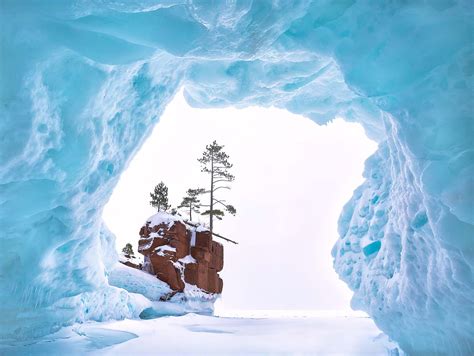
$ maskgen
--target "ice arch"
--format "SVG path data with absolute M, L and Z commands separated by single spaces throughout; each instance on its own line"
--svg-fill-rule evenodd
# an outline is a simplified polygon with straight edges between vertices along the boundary
M 340 235 L 334 249 L 336 270 L 354 291 L 354 305 L 368 311 L 380 328 L 394 338 L 407 351 L 468 351 L 473 349 L 474 313 L 472 176 L 473 172 L 472 143 L 473 5 L 468 1 L 391 2 L 345 1 L 241 1 L 223 2 L 191 1 L 53 1 L 49 2 L 8 0 L 1 3 L 1 118 L 0 223 L 1 228 L 0 293 L 2 335 L 27 337 L 51 331 L 59 325 L 77 320 L 128 316 L 136 314 L 136 302 L 124 292 L 107 286 L 106 270 L 113 256 L 101 256 L 101 245 L 114 242 L 101 223 L 101 211 L 121 173 L 178 87 L 184 84 L 188 101 L 197 106 L 257 105 L 283 107 L 323 124 L 337 115 L 362 123 L 368 134 L 379 142 L 380 148 L 367 162 L 366 181 L 355 193 L 340 217 Z

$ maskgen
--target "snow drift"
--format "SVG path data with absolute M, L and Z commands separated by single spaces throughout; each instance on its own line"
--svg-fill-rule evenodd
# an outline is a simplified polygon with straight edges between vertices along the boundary
M 379 150 L 366 162 L 366 181 L 343 210 L 340 222 L 341 238 L 334 247 L 335 269 L 354 291 L 354 306 L 368 311 L 381 329 L 398 342 L 407 351 L 473 351 L 474 316 L 473 171 L 473 44 L 473 7 L 471 1 L 442 0 L 425 2 L 311 1 L 252 1 L 216 2 L 168 0 L 162 1 L 106 1 L 84 0 L 48 2 L 7 0 L 0 3 L 1 38 L 0 211 L 1 240 L 0 277 L 1 333 L 4 337 L 30 337 L 43 334 L 76 320 L 117 318 L 135 315 L 134 303 L 123 289 L 108 286 L 106 274 L 117 258 L 101 251 L 114 250 L 101 247 L 114 241 L 101 222 L 101 211 L 119 177 L 178 88 L 183 85 L 188 102 L 196 106 L 256 105 L 281 107 L 306 116 L 323 125 L 337 115 L 362 124 L 369 136 L 379 142 Z

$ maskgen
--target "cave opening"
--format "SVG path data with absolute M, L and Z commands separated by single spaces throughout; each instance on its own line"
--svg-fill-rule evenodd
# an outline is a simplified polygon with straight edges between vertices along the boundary
M 84 322 L 138 317 L 143 305 L 137 296 L 108 284 L 107 274 L 115 261 L 113 239 L 102 222 L 103 208 L 117 182 L 179 86 L 184 84 L 193 105 L 275 105 L 323 124 L 337 115 L 362 124 L 368 136 L 378 141 L 378 150 L 366 163 L 365 180 L 342 211 L 339 228 L 343 237 L 338 240 L 337 272 L 354 291 L 353 305 L 367 311 L 381 330 L 409 354 L 473 354 L 474 346 L 474 313 L 474 299 L 473 198 L 473 57 L 473 1 L 248 1 L 27 1 L 4 1 L 0 2 L 2 73 L 0 141 L 1 170 L 0 211 L 2 249 L 0 253 L 0 302 L 1 306 L 0 339 L 28 340 L 55 332 L 59 327 Z M 234 233 L 219 225 L 221 233 L 246 236 L 255 244 L 265 235 L 272 238 L 252 261 L 265 263 L 258 269 L 242 260 L 251 257 L 242 250 L 234 253 L 253 270 L 238 269 L 236 275 L 247 279 L 274 276 L 281 283 L 277 292 L 266 283 L 267 302 L 275 302 L 278 293 L 294 300 L 311 294 L 301 292 L 306 283 L 292 284 L 300 276 L 308 274 L 301 261 L 319 259 L 302 253 L 324 250 L 320 243 L 315 247 L 296 239 L 325 236 L 317 241 L 336 241 L 337 234 L 316 233 L 308 227 L 302 232 L 295 216 L 289 225 L 288 211 L 294 213 L 301 205 L 294 189 L 304 187 L 302 196 L 336 204 L 336 199 L 312 192 L 315 176 L 308 184 L 302 174 L 291 180 L 291 190 L 275 183 L 291 171 L 286 164 L 283 173 L 273 172 L 261 185 L 279 199 L 273 201 L 251 198 L 252 220 L 266 209 L 256 203 L 265 200 L 272 209 L 264 231 Z M 348 337 L 360 342 L 361 336 L 351 331 L 328 342 L 338 353 Z M 308 168 L 319 152 L 334 155 L 327 145 L 321 150 L 304 150 L 312 155 L 294 165 Z M 269 228 L 289 233 L 289 243 L 277 243 Z M 274 351 L 274 340 L 285 341 L 287 333 L 281 333 L 257 350 Z M 250 208 L 236 200 L 239 216 L 226 222 L 239 221 Z M 205 329 L 195 338 L 218 353 L 215 343 L 204 339 Z M 145 205 L 150 188 L 147 183 L 143 193 L 134 193 Z M 233 193 L 237 195 L 245 176 L 239 173 Z M 169 167 L 178 152 L 169 152 L 163 165 Z M 321 350 L 316 346 L 305 350 L 287 347 L 288 353 Z M 267 246 L 285 246 L 275 258 Z M 228 248 L 225 273 L 234 265 Z M 250 297 L 258 294 L 250 286 L 240 287 Z M 240 280 L 226 276 L 225 294 L 232 290 L 229 280 Z M 258 148 L 271 146 L 261 142 L 266 135 L 260 133 Z M 109 223 L 119 237 L 125 231 Z M 282 192 L 291 192 L 292 201 L 282 197 Z M 306 210 L 297 217 L 317 216 Z M 230 153 L 237 165 L 239 150 Z M 249 139 L 241 134 L 239 148 Z M 304 333 L 302 341 L 318 338 Z M 158 171 L 162 180 L 175 180 Z M 328 293 L 320 283 L 318 294 Z M 324 218 L 312 224 L 319 227 Z M 121 205 L 135 206 L 128 200 Z
M 177 206 L 188 188 L 206 186 L 208 177 L 201 173 L 198 159 L 207 145 L 215 139 L 224 146 L 234 166 L 232 170 L 236 178 L 232 190 L 222 193 L 237 209 L 237 215 L 225 217 L 216 224 L 215 231 L 239 242 L 239 246 L 224 243 L 224 269 L 221 273 L 224 283 L 224 291 L 216 303 L 215 313 L 222 316 L 238 314 L 267 313 L 326 313 L 347 315 L 360 314 L 350 309 L 351 290 L 340 280 L 332 266 L 331 250 L 338 237 L 337 222 L 341 209 L 351 196 L 355 188 L 361 184 L 364 162 L 376 149 L 376 143 L 368 139 L 362 127 L 339 118 L 321 127 L 305 117 L 280 109 L 259 107 L 202 109 L 189 106 L 180 90 L 167 107 L 160 120 L 122 175 L 103 213 L 105 223 L 116 236 L 116 247 L 119 252 L 126 243 L 131 243 L 137 252 L 138 231 L 148 217 L 157 212 L 149 203 L 149 194 L 158 182 L 163 181 L 168 185 L 171 206 Z

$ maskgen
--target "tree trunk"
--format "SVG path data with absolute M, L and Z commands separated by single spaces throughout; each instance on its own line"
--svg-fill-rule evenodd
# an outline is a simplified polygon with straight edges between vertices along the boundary
M 213 158 L 214 158 L 212 153 L 211 156 L 211 179 L 210 198 L 210 231 L 212 235 L 213 229 L 213 191 L 214 179 L 213 175 L 214 171 Z
M 190 221 L 192 221 L 192 206 L 190 203 L 190 208 L 189 213 L 190 217 Z

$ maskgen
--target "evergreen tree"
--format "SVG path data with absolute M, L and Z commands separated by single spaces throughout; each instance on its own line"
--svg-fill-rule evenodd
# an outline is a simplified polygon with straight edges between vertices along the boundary
M 209 215 L 209 222 L 210 232 L 213 233 L 213 219 L 217 217 L 220 221 L 226 212 L 235 215 L 237 210 L 231 205 L 226 203 L 226 200 L 216 199 L 216 191 L 220 189 L 230 189 L 230 186 L 226 184 L 233 182 L 235 178 L 229 171 L 233 165 L 228 160 L 229 156 L 222 150 L 224 146 L 218 145 L 215 139 L 212 144 L 206 146 L 206 149 L 203 153 L 202 157 L 198 160 L 201 164 L 201 171 L 210 175 L 210 190 L 205 192 L 210 194 L 210 201 L 209 205 L 202 205 L 210 208 L 201 214 L 205 215 Z M 222 210 L 215 206 L 219 206 L 225 210 Z
M 205 193 L 205 190 L 201 188 L 196 188 L 198 189 L 189 189 L 187 190 L 187 194 L 183 199 L 181 203 L 178 207 L 179 208 L 186 208 L 189 212 L 189 220 L 192 221 L 192 212 L 199 213 L 201 212 L 199 210 L 201 206 L 200 199 L 198 198 L 201 194 Z
M 168 189 L 166 185 L 162 182 L 160 182 L 156 187 L 155 185 L 154 192 L 149 194 L 151 198 L 150 202 L 150 205 L 154 207 L 159 211 L 165 211 L 165 212 L 171 207 L 168 203 Z
M 132 245 L 129 243 L 128 242 L 122 250 L 125 256 L 132 257 L 134 257 L 134 253 Z

